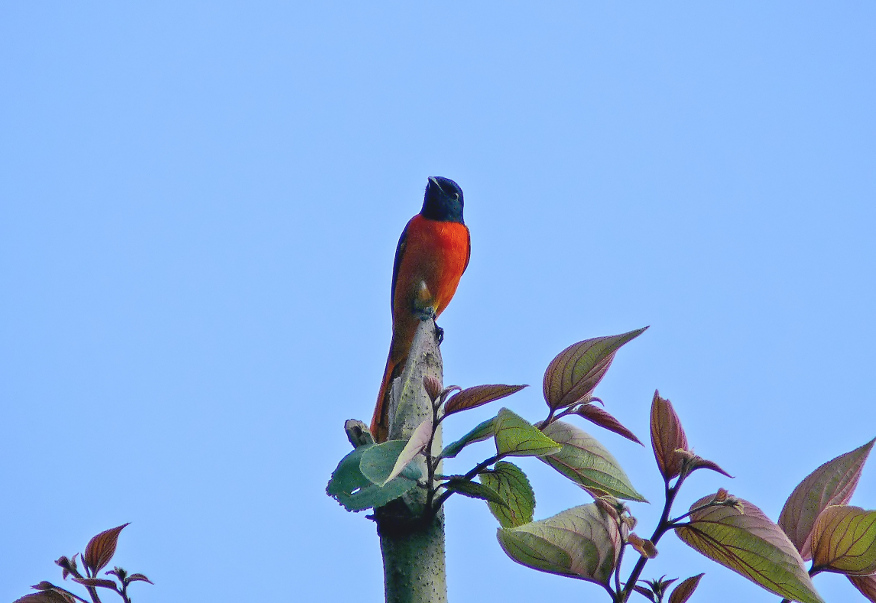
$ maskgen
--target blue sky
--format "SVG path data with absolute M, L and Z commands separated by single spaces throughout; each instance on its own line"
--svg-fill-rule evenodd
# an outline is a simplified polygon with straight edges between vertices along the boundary
M 345 418 L 370 418 L 390 338 L 389 291 L 393 251 L 406 220 L 419 210 L 427 175 L 450 176 L 462 185 L 472 237 L 472 262 L 443 320 L 446 384 L 529 383 L 507 406 L 533 420 L 544 417 L 540 380 L 550 358 L 573 341 L 652 326 L 622 351 L 597 392 L 612 413 L 645 440 L 649 402 L 655 388 L 674 403 L 695 449 L 737 478 L 696 474 L 681 495 L 679 509 L 723 485 L 776 518 L 793 486 L 818 465 L 876 436 L 872 388 L 876 171 L 876 6 L 863 1 L 708 4 L 485 3 L 122 3 L 7 2 L 0 9 L 0 262 L 4 285 L 0 291 L 0 600 L 14 600 L 39 580 L 61 580 L 53 559 L 82 550 L 90 535 L 128 521 L 115 561 L 154 580 L 133 590 L 137 602 L 275 600 L 381 600 L 383 575 L 373 523 L 344 511 L 323 493 L 330 472 L 349 447 L 341 428 Z M 598 587 L 524 569 L 507 559 L 496 544 L 494 520 L 478 501 L 451 499 L 447 513 L 448 582 L 451 601 L 599 599 Z M 695 601 L 779 600 L 666 536 L 645 577 L 706 574 Z M 597 434 L 623 464 L 637 489 L 658 504 L 662 486 L 650 451 L 608 433 Z M 539 518 L 588 500 L 549 469 L 523 461 L 537 492 Z M 828 602 L 858 597 L 840 576 L 820 576 L 814 582 Z M 487 407 L 447 422 L 447 441 L 497 410 Z M 876 473 L 867 467 L 853 503 L 876 508 Z M 648 534 L 661 506 L 632 506 Z M 463 471 L 488 454 L 484 448 L 450 467 Z

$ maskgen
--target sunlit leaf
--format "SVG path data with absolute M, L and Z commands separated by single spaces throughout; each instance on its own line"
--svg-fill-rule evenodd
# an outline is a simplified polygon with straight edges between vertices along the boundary
M 858 507 L 848 506 L 829 506 L 821 513 L 815 523 L 811 537 L 814 569 L 842 573 L 849 575 L 864 576 L 876 573 L 876 511 L 867 511 Z
M 754 505 L 741 499 L 735 499 L 742 510 L 733 506 L 713 506 L 695 511 L 691 514 L 689 523 L 675 530 L 681 540 L 705 556 L 746 577 L 767 590 L 779 596 L 803 603 L 823 603 L 812 583 L 799 553 L 782 530 L 764 515 L 762 511 Z M 713 500 L 715 496 L 707 496 L 694 503 L 690 509 L 696 509 Z
M 600 407 L 592 403 L 582 405 L 576 409 L 574 414 L 582 417 L 595 424 L 641 445 L 643 444 L 634 434 L 609 413 Z
M 497 493 L 503 504 L 499 505 L 493 503 L 489 504 L 489 508 L 502 527 L 516 527 L 532 521 L 536 502 L 534 493 L 528 479 L 523 471 L 512 463 L 501 461 L 495 464 L 493 470 L 485 470 L 479 474 L 479 478 L 483 484 Z
M 569 509 L 547 519 L 529 523 L 513 528 L 500 528 L 497 535 L 502 548 L 511 559 L 528 567 L 545 572 L 606 584 L 610 578 L 616 562 L 621 545 L 621 540 L 616 521 L 594 503 Z
M 498 455 L 523 456 L 542 456 L 560 451 L 560 445 L 548 437 L 543 432 L 515 413 L 506 408 L 502 408 L 497 417 L 495 427 L 495 440 Z
M 573 344 L 564 350 L 551 361 L 544 375 L 543 386 L 544 398 L 551 409 L 565 408 L 585 399 L 591 394 L 608 369 L 618 349 L 623 345 L 643 333 L 647 327 L 619 335 L 590 339 Z
M 95 573 L 107 565 L 112 558 L 116 550 L 118 538 L 120 533 L 129 523 L 127 523 L 102 532 L 93 537 L 86 546 L 85 552 L 82 557 L 84 563 L 88 567 Z
M 686 603 L 691 597 L 698 586 L 700 581 L 704 574 L 700 573 L 681 582 L 673 591 L 669 599 L 669 603 Z
M 495 385 L 482 385 L 469 388 L 462 390 L 447 401 L 444 408 L 444 417 L 465 410 L 472 409 L 511 395 L 528 386 L 524 385 L 507 385 L 497 384 Z
M 439 458 L 453 458 L 458 455 L 464 447 L 472 443 L 485 440 L 492 437 L 495 432 L 495 425 L 498 417 L 494 417 L 481 423 L 464 436 L 458 440 L 445 447 Z
M 359 511 L 373 507 L 380 507 L 401 496 L 416 486 L 418 479 L 422 477 L 422 472 L 417 465 L 407 465 L 400 475 L 381 487 L 364 476 L 360 467 L 363 454 L 377 445 L 372 444 L 358 447 L 343 458 L 333 473 L 326 489 L 327 494 L 335 499 L 350 511 Z M 392 459 L 390 467 L 395 463 Z
M 563 421 L 554 421 L 543 430 L 544 434 L 560 445 L 561 451 L 539 458 L 573 481 L 591 491 L 598 491 L 626 500 L 645 501 L 644 497 L 637 492 L 616 459 L 594 438 L 581 429 Z
M 684 458 L 675 451 L 680 450 L 688 450 L 688 442 L 680 420 L 669 400 L 661 397 L 656 390 L 651 405 L 650 427 L 652 447 L 660 471 L 666 481 L 676 478 L 680 473 Z
M 832 505 L 843 505 L 848 503 L 858 483 L 863 467 L 876 440 L 872 440 L 863 446 L 835 458 L 822 465 L 810 474 L 795 488 L 782 509 L 778 522 L 800 552 L 804 560 L 811 560 L 811 535 L 816 519 L 825 508 Z

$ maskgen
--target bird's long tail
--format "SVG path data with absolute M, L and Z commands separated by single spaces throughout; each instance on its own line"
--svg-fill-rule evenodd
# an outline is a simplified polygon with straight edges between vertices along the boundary
M 370 428 L 372 434 L 376 442 L 380 443 L 386 441 L 388 434 L 388 415 L 387 417 L 390 389 L 390 385 L 392 381 L 398 374 L 397 368 L 404 367 L 405 358 L 398 362 L 394 362 L 390 351 L 387 361 L 373 416 Z

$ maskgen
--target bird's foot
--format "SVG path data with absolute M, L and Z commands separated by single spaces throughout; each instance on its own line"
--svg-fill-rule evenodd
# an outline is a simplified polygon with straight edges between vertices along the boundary
M 440 327 L 436 324 L 435 326 L 436 328 L 435 334 L 438 345 L 440 345 L 443 343 L 444 335 L 444 329 Z

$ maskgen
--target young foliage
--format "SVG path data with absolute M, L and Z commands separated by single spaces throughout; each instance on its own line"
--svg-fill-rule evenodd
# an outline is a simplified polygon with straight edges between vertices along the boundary
M 572 414 L 579 416 L 589 421 L 598 426 L 602 427 L 638 444 L 643 445 L 641 441 L 628 429 L 609 413 L 593 403 L 586 403 L 577 407 Z
M 635 489 L 615 458 L 594 438 L 578 427 L 562 421 L 554 421 L 543 429 L 545 435 L 562 446 L 556 453 L 540 457 L 540 459 L 573 481 L 597 496 L 604 493 L 624 500 L 645 501 L 644 497 Z
M 645 331 L 647 327 L 619 335 L 584 340 L 572 345 L 565 349 L 552 360 L 545 373 L 543 383 L 543 391 L 545 400 L 551 410 L 555 410 L 568 407 L 578 402 L 587 400 L 608 369 L 616 353 L 619 348 Z
M 116 580 L 98 577 L 98 572 L 108 565 L 115 553 L 120 533 L 129 523 L 102 532 L 90 539 L 82 556 L 84 576 L 79 570 L 76 560 L 77 554 L 70 558 L 63 556 L 54 562 L 62 569 L 62 580 L 68 578 L 86 588 L 93 603 L 100 603 L 99 588 L 112 591 L 119 595 L 124 603 L 132 603 L 127 591 L 130 583 L 140 581 L 153 584 L 144 574 L 129 574 L 119 566 L 104 574 L 115 576 Z M 87 602 L 87 600 L 47 581 L 43 581 L 31 588 L 39 591 L 17 599 L 14 603 L 62 603 Z
M 661 397 L 656 389 L 652 401 L 650 421 L 650 432 L 653 451 L 661 474 L 666 482 L 680 475 L 684 457 L 678 451 L 688 451 L 688 441 L 680 420 L 669 400 Z
M 870 576 L 865 576 L 861 577 L 857 576 L 850 576 L 849 580 L 868 601 L 876 603 L 876 576 L 872 575 Z
M 681 582 L 673 591 L 669 599 L 669 603 L 686 603 L 690 598 L 692 596 L 704 574 L 700 572 L 700 574 L 690 577 Z
M 400 475 L 387 482 L 382 486 L 377 483 L 390 474 L 405 445 L 405 441 L 391 441 L 380 445 L 374 444 L 360 446 L 344 457 L 333 473 L 326 490 L 327 494 L 335 499 L 349 511 L 360 511 L 368 508 L 382 506 L 404 494 L 416 486 L 417 482 L 422 476 L 422 471 L 415 465 L 407 465 Z M 362 468 L 362 463 L 367 453 L 367 472 L 377 481 L 367 478 Z M 374 453 L 368 453 L 376 448 Z
M 807 476 L 794 490 L 786 502 L 781 512 L 778 523 L 800 552 L 804 560 L 812 559 L 811 546 L 812 530 L 820 513 L 829 506 L 848 503 L 858 483 L 863 467 L 876 440 L 872 440 L 862 446 L 828 461 Z
M 692 504 L 689 523 L 675 529 L 681 540 L 705 556 L 740 574 L 779 596 L 803 603 L 823 603 L 810 579 L 799 553 L 779 526 L 767 518 L 759 508 L 747 501 L 735 499 L 738 505 L 724 504 L 710 504 L 717 501 L 714 495 L 703 498 Z
M 501 461 L 496 463 L 492 470 L 484 470 L 478 475 L 482 484 L 496 492 L 501 500 L 501 505 L 491 501 L 489 505 L 490 510 L 503 528 L 517 527 L 532 521 L 536 502 L 534 493 L 528 479 L 523 471 L 513 463 Z
M 444 417 L 448 416 L 455 413 L 475 408 L 496 400 L 509 396 L 528 386 L 526 385 L 507 385 L 497 384 L 495 385 L 482 385 L 464 389 L 452 397 L 445 403 L 444 410 Z
M 496 448 L 498 456 L 543 456 L 561 451 L 560 445 L 530 423 L 512 411 L 506 408 L 502 408 L 497 416 L 494 431 Z
M 454 476 L 444 483 L 443 487 L 449 491 L 458 493 L 471 498 L 475 498 L 484 500 L 491 504 L 491 509 L 493 504 L 500 506 L 507 506 L 505 499 L 494 489 L 484 484 L 465 479 L 461 477 Z
M 812 534 L 813 569 L 817 571 L 825 571 L 841 573 L 850 576 L 866 576 L 876 573 L 876 511 L 866 511 L 858 507 L 848 506 L 830 506 L 823 510 L 816 521 Z
M 569 509 L 547 519 L 529 523 L 513 528 L 500 528 L 497 535 L 501 546 L 509 557 L 519 563 L 537 570 L 585 580 L 607 585 L 614 569 L 622 545 L 622 541 L 617 522 L 611 515 L 595 503 Z
M 496 423 L 498 417 L 494 417 L 481 423 L 464 436 L 458 440 L 445 447 L 439 456 L 442 459 L 455 458 L 463 448 L 470 444 L 488 439 L 494 435 Z

